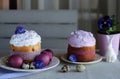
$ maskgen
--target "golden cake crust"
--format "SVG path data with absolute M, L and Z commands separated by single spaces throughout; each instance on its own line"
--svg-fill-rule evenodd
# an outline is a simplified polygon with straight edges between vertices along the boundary
M 73 47 L 70 45 L 68 45 L 68 52 L 67 50 L 68 54 L 68 58 L 70 54 L 75 54 L 77 58 L 79 62 L 86 62 L 94 60 L 95 56 L 95 54 L 85 54 L 87 52 L 95 52 L 95 45 L 93 46 L 80 47 L 80 48 Z M 78 55 L 76 55 L 77 54 L 71 51 L 75 51 L 79 53 L 80 54 L 80 53 L 84 53 L 84 54 Z
M 38 44 L 28 46 L 24 46 L 18 47 L 11 44 L 10 47 L 12 51 L 17 52 L 28 53 L 32 52 L 36 52 L 40 50 L 41 50 L 41 43 L 36 43 Z
M 81 55 L 77 57 L 78 59 L 78 61 L 83 62 L 93 61 L 95 57 L 95 55 Z

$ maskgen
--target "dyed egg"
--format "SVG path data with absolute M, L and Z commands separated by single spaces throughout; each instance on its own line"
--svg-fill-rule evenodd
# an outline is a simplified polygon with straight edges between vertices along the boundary
M 23 62 L 23 58 L 21 56 L 17 55 L 13 55 L 9 57 L 8 60 L 8 65 L 12 67 L 19 68 L 22 66 Z
M 42 54 L 38 55 L 35 59 L 35 61 L 38 60 L 42 60 L 44 63 L 46 67 L 50 62 L 50 58 L 48 54 Z
M 50 58 L 51 61 L 53 57 L 53 51 L 49 49 L 46 49 L 42 51 L 41 54 L 47 54 Z

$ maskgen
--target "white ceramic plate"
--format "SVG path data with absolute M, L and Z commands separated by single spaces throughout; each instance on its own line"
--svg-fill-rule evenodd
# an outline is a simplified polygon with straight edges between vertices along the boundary
M 57 57 L 53 57 L 53 59 L 48 66 L 45 67 L 41 69 L 26 69 L 14 68 L 6 65 L 7 60 L 8 56 L 7 56 L 0 58 L 0 67 L 6 69 L 14 71 L 18 71 L 29 72 L 37 72 L 40 71 L 38 72 L 43 71 L 56 67 L 60 62 L 59 59 Z
M 99 55 L 97 54 L 96 53 L 95 58 L 93 61 L 87 62 L 72 62 L 68 60 L 66 55 L 61 56 L 61 59 L 66 62 L 74 64 L 91 64 L 100 62 L 102 59 L 103 58 Z

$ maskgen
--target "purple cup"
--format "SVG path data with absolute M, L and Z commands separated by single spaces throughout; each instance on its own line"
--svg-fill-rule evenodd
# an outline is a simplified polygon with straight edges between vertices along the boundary
M 107 38 L 106 34 L 99 34 L 98 32 L 97 36 L 98 40 L 97 38 L 98 42 L 98 46 L 99 52 L 98 53 L 103 56 L 105 56 L 106 50 L 108 46 Z M 112 44 L 112 46 L 117 56 L 119 51 L 119 46 L 120 34 L 119 33 L 117 34 L 113 34 L 109 35 L 111 39 L 111 37 L 113 37 Z

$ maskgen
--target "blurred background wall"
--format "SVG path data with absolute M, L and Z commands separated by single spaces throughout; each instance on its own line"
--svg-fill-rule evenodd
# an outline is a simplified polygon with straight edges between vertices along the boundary
M 96 38 L 97 28 L 97 22 L 99 18 L 105 15 L 115 15 L 117 20 L 119 21 L 117 22 L 120 22 L 120 0 L 0 0 L 0 10 L 77 10 L 78 12 L 78 24 L 77 28 L 83 30 L 89 31 L 93 33 L 94 33 L 94 34 Z M 120 24 L 119 23 L 119 28 L 120 28 Z

